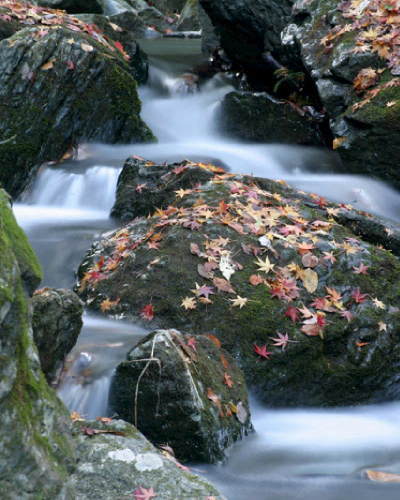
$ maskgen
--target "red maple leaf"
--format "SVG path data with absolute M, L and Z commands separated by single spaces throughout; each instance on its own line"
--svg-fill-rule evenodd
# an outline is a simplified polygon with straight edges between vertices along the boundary
M 292 306 L 289 306 L 285 313 L 285 316 L 289 318 L 295 323 L 298 319 L 299 314 L 297 308 Z
M 364 294 L 360 292 L 360 288 L 356 287 L 358 288 L 354 289 L 351 295 L 351 296 L 356 303 L 363 303 L 366 299 L 369 296 L 366 294 Z
M 196 344 L 197 344 L 197 340 L 193 336 L 189 338 L 187 342 L 187 345 L 193 349 L 195 351 L 197 351 Z
M 140 312 L 140 316 L 144 319 L 148 321 L 151 321 L 154 317 L 154 309 L 152 305 L 153 304 L 147 304 L 142 308 Z
M 258 346 L 257 344 L 253 344 L 254 352 L 261 357 L 266 359 L 270 359 L 270 357 L 269 356 L 273 353 L 268 351 L 267 352 L 267 347 L 266 345 L 262 346 Z
M 157 496 L 157 495 L 152 487 L 148 489 L 143 487 L 138 487 L 133 493 L 135 500 L 149 500 Z

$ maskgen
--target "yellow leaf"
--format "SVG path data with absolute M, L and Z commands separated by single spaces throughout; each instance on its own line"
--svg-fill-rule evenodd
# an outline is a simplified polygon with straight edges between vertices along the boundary
M 366 470 L 365 473 L 368 479 L 373 480 L 371 481 L 392 482 L 396 482 L 396 483 L 400 482 L 400 475 L 398 474 L 388 473 L 380 471 L 370 470 Z
M 309 293 L 311 293 L 315 292 L 318 286 L 318 276 L 316 272 L 309 268 L 307 268 L 304 272 L 302 278 L 303 284 L 306 289 Z
M 54 59 L 49 60 L 47 63 L 46 63 L 41 66 L 41 70 L 48 70 L 53 68 L 54 66 Z
M 333 150 L 337 149 L 338 148 L 345 142 L 347 138 L 346 136 L 341 136 L 343 137 L 338 137 L 333 140 L 332 146 Z

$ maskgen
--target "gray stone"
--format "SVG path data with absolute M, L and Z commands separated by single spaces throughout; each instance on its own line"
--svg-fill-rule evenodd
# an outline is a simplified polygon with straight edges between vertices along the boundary
M 186 470 L 170 455 L 161 453 L 145 439 L 141 433 L 128 423 L 116 420 L 111 422 L 87 421 L 75 423 L 75 436 L 78 444 L 77 451 L 79 462 L 76 472 L 69 481 L 76 489 L 75 500 L 107 500 L 133 497 L 133 493 L 141 488 L 148 490 L 152 487 L 157 499 L 164 500 L 182 499 L 195 500 L 205 499 L 213 496 L 218 500 L 224 499 L 208 481 Z M 105 431 L 106 434 L 95 434 L 96 431 Z

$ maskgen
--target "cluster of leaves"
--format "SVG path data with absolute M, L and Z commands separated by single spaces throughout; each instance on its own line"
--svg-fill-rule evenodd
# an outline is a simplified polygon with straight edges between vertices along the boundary
M 309 219 L 302 212 L 302 199 L 286 199 L 281 195 L 241 181 L 229 174 L 214 176 L 211 184 L 223 186 L 228 192 L 223 201 L 207 204 L 202 196 L 207 196 L 207 186 L 176 191 L 176 203 L 163 210 L 158 209 L 153 216 L 151 229 L 141 237 L 133 240 L 127 228 L 117 231 L 108 243 L 115 248 L 106 259 L 102 257 L 83 277 L 81 285 L 95 287 L 97 282 L 115 269 L 125 257 L 140 246 L 156 252 L 160 249 L 165 228 L 179 226 L 196 232 L 203 237 L 202 243 L 189 243 L 189 251 L 199 259 L 197 266 L 198 281 L 189 286 L 190 293 L 182 297 L 181 307 L 189 314 L 200 307 L 212 307 L 215 297 L 224 298 L 232 308 L 242 309 L 249 306 L 253 299 L 239 295 L 231 281 L 232 276 L 241 271 L 251 272 L 248 282 L 253 287 L 263 287 L 270 297 L 282 303 L 282 322 L 300 323 L 299 331 L 306 336 L 324 338 L 324 332 L 331 322 L 329 317 L 336 316 L 335 322 L 340 321 L 350 322 L 360 313 L 359 306 L 371 307 L 385 314 L 388 308 L 381 300 L 366 293 L 358 287 L 340 284 L 338 288 L 331 283 L 324 286 L 320 284 L 320 276 L 332 275 L 335 265 L 355 275 L 368 275 L 370 266 L 370 247 L 356 238 L 335 238 L 335 216 L 352 208 L 348 205 L 333 205 L 317 195 L 310 195 L 321 215 L 320 219 Z M 239 251 L 235 239 L 220 236 L 212 239 L 205 232 L 211 223 L 232 229 L 241 242 Z M 291 340 L 287 333 L 276 332 L 272 338 L 273 346 L 285 349 Z M 260 358 L 269 359 L 271 354 L 266 346 L 254 345 L 254 351 Z M 153 256 L 146 269 L 151 270 L 161 259 Z M 386 330 L 387 326 L 383 320 L 376 324 L 377 331 Z M 148 319 L 152 319 L 157 310 L 152 306 Z M 250 267 L 246 270 L 240 261 L 245 262 Z M 143 308 L 139 313 L 144 314 Z
M 339 7 L 344 18 L 349 20 L 347 24 L 335 26 L 321 41 L 327 51 L 331 50 L 335 41 L 348 32 L 355 32 L 355 46 L 352 53 L 364 53 L 376 54 L 386 61 L 387 66 L 393 76 L 400 76 L 400 5 L 398 0 L 349 0 L 341 3 Z M 379 70 L 371 68 L 363 68 L 354 79 L 354 88 L 358 93 L 362 93 L 377 84 L 381 73 L 385 70 Z M 365 96 L 364 99 L 353 106 L 353 112 L 364 106 L 374 97 L 387 88 L 400 86 L 400 78 L 395 78 L 369 91 Z M 395 103 L 388 103 L 389 107 Z
M 127 62 L 131 58 L 125 51 L 121 43 L 113 40 L 103 33 L 97 25 L 93 24 L 88 24 L 62 10 L 51 9 L 11 0 L 0 0 L 0 19 L 7 22 L 18 22 L 18 24 L 28 27 L 39 27 L 38 36 L 40 38 L 46 36 L 50 30 L 62 26 L 72 31 L 83 33 L 102 45 L 110 51 L 115 53 L 119 53 Z M 82 49 L 88 52 L 94 51 L 93 46 L 82 43 Z M 122 31 L 122 28 L 113 23 L 109 23 L 112 29 L 116 32 Z

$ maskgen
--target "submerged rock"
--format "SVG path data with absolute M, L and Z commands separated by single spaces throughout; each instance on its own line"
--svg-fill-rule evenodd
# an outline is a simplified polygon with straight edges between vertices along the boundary
M 274 99 L 265 93 L 237 92 L 231 92 L 225 96 L 220 109 L 220 121 L 221 129 L 230 136 L 236 138 L 253 142 L 282 143 L 312 145 L 321 144 L 316 123 L 300 108 L 295 106 L 291 103 Z
M 69 481 L 76 489 L 76 500 L 103 500 L 131 498 L 142 493 L 143 498 L 156 498 L 161 500 L 184 499 L 193 500 L 208 499 L 224 500 L 218 492 L 208 481 L 194 474 L 174 460 L 172 456 L 156 449 L 131 425 L 122 421 L 103 421 L 81 421 L 75 423 L 75 434 L 78 445 L 77 452 L 79 459 L 79 464 L 76 472 Z M 144 497 L 146 491 L 154 496 Z
M 65 498 L 71 489 L 65 487 L 65 479 L 73 470 L 75 465 L 74 448 L 69 430 L 69 419 L 64 407 L 47 384 L 41 369 L 37 352 L 33 342 L 30 321 L 30 302 L 29 297 L 42 278 L 38 262 L 23 232 L 17 225 L 12 213 L 6 193 L 0 189 L 0 254 L 1 258 L 0 273 L 0 408 L 1 415 L 0 428 L 0 484 L 2 498 L 9 500 L 19 499 L 48 498 Z
M 160 445 L 167 444 L 172 447 L 178 459 L 186 461 L 215 462 L 225 458 L 225 449 L 241 438 L 251 430 L 250 416 L 246 388 L 243 375 L 232 358 L 220 346 L 218 339 L 203 335 L 197 336 L 185 335 L 175 330 L 157 330 L 149 335 L 129 352 L 126 360 L 118 366 L 111 386 L 109 403 L 111 412 L 132 423 L 153 443 Z
M 399 393 L 397 384 L 399 345 L 397 338 L 400 316 L 399 260 L 388 251 L 359 238 L 347 227 L 335 221 L 351 207 L 332 204 L 316 195 L 308 195 L 273 181 L 227 174 L 214 176 L 212 180 L 198 187 L 176 190 L 175 198 L 166 209 L 159 209 L 150 217 L 137 220 L 107 235 L 93 246 L 80 266 L 78 292 L 92 310 L 100 310 L 105 300 L 115 301 L 107 313 L 147 322 L 161 328 L 179 328 L 190 334 L 211 333 L 221 339 L 224 348 L 240 361 L 249 385 L 270 405 L 335 405 L 398 399 Z M 136 205 L 149 194 L 136 192 Z M 153 315 L 144 314 L 151 305 Z M 174 176 L 183 174 L 177 169 Z
M 0 42 L 0 154 L 2 161 L 0 181 L 13 196 L 19 194 L 26 185 L 34 169 L 44 161 L 60 159 L 69 148 L 84 140 L 95 140 L 113 143 L 117 142 L 146 141 L 154 139 L 150 131 L 140 118 L 140 104 L 134 79 L 119 47 L 108 41 L 98 32 L 88 35 L 89 27 L 79 20 L 53 13 L 52 26 L 42 25 L 22 29 L 11 37 Z M 57 24 L 64 23 L 65 27 Z
M 53 382 L 56 384 L 59 375 L 63 367 L 65 359 L 75 344 L 82 327 L 82 321 L 83 305 L 78 296 L 70 290 L 66 289 L 57 289 L 45 288 L 35 292 L 33 299 L 33 316 L 32 321 L 34 340 L 39 352 L 41 367 L 49 384 Z
M 349 3 L 343 2 L 339 7 L 335 0 L 315 0 L 308 2 L 300 0 L 294 4 L 295 25 L 290 25 L 287 31 L 293 35 L 289 38 L 299 46 L 303 63 L 316 84 L 321 102 L 329 114 L 331 129 L 335 137 L 333 144 L 343 160 L 347 171 L 366 173 L 381 177 L 399 185 L 400 177 L 395 158 L 400 157 L 400 144 L 398 139 L 400 132 L 400 100 L 399 57 L 396 53 L 395 45 L 389 42 L 398 25 L 391 5 L 380 4 L 379 10 L 374 9 L 377 2 L 361 2 L 351 10 Z M 386 15 L 387 22 L 384 28 L 380 20 Z M 368 39 L 368 30 L 376 35 Z M 362 15 L 363 23 L 358 22 Z

